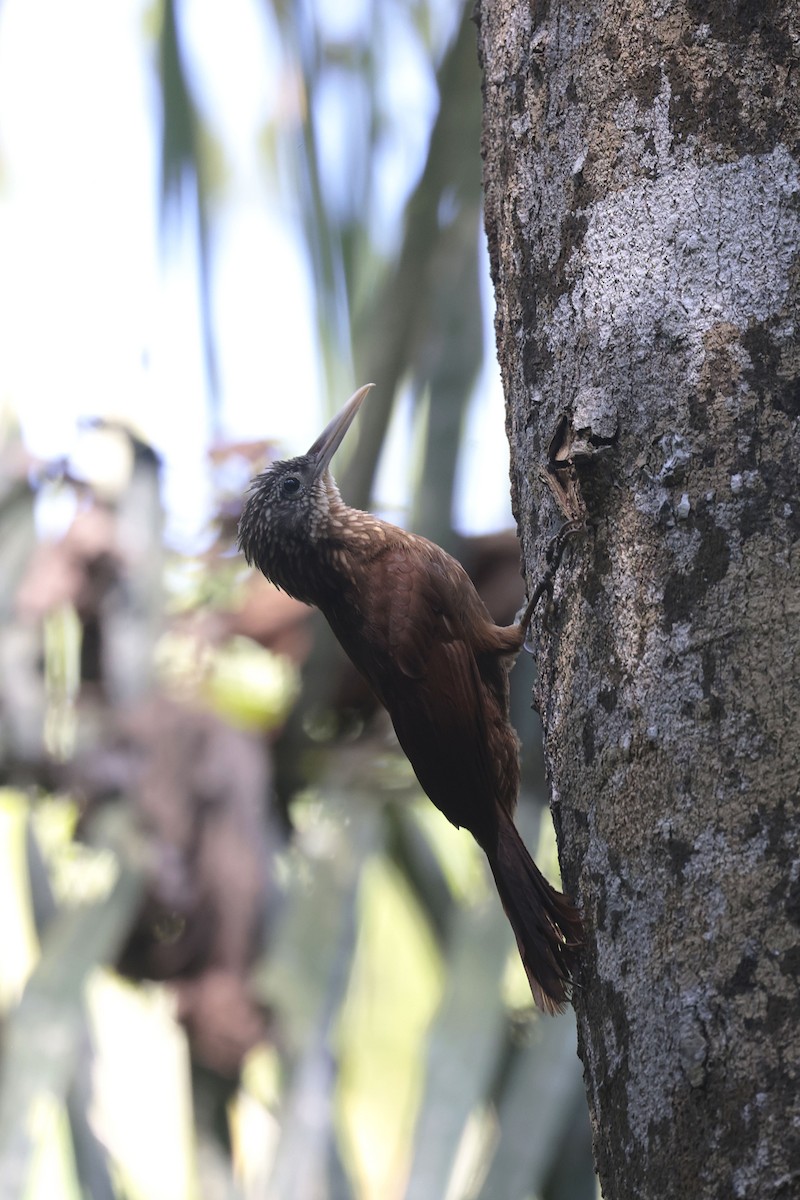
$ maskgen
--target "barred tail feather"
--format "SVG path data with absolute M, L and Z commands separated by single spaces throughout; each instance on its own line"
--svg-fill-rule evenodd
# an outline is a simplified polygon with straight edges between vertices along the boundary
M 580 914 L 567 898 L 550 885 L 534 863 L 510 817 L 500 809 L 500 823 L 497 844 L 487 855 L 500 898 L 515 935 L 521 957 L 535 1002 L 543 1010 L 552 1014 L 562 1011 L 571 994 L 571 983 L 582 938 L 582 924 Z

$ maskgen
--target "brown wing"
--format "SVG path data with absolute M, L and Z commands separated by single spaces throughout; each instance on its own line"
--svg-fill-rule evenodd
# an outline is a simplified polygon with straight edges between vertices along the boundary
M 369 557 L 360 579 L 369 579 L 369 590 L 358 589 L 358 604 L 332 604 L 325 612 L 344 647 L 388 709 L 400 741 L 426 793 L 452 823 L 470 830 L 485 850 L 504 907 L 515 934 L 535 1000 L 548 1011 L 558 1011 L 566 1001 L 581 928 L 580 916 L 570 903 L 546 882 L 528 853 L 511 819 L 518 788 L 519 769 L 516 736 L 508 720 L 507 657 L 519 648 L 520 631 L 495 627 L 462 569 L 435 545 L 382 525 L 383 548 Z
M 517 741 L 508 721 L 504 669 L 498 658 L 475 653 L 469 632 L 476 620 L 489 622 L 488 614 L 463 569 L 437 547 L 420 539 L 409 539 L 409 543 L 390 546 L 372 566 L 370 595 L 362 598 L 363 623 L 357 634 L 340 638 L 349 654 L 373 686 L 390 713 L 399 740 L 427 794 L 454 825 L 468 827 L 484 846 L 492 846 L 497 835 L 496 802 L 512 810 L 518 787 Z

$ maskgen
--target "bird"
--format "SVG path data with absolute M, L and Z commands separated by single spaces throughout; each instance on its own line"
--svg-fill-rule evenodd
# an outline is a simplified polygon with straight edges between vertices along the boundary
M 535 603 L 544 587 L 537 587 L 520 621 L 508 626 L 496 626 L 462 565 L 435 543 L 344 503 L 329 465 L 373 385 L 360 386 L 303 456 L 275 462 L 251 481 L 239 523 L 238 544 L 248 563 L 286 593 L 321 610 L 338 641 L 390 716 L 398 739 L 426 795 L 453 825 L 467 829 L 483 849 L 516 941 L 534 1001 L 545 1013 L 560 1013 L 570 997 L 582 938 L 582 917 L 573 903 L 546 880 L 531 857 L 512 819 L 520 787 L 519 741 L 509 716 L 509 671 L 524 642 Z

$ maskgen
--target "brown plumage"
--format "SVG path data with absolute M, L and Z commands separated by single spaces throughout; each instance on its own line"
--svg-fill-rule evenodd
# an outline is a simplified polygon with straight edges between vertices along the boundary
M 239 543 L 248 561 L 292 596 L 320 608 L 343 647 L 389 713 L 401 745 L 427 795 L 455 826 L 468 828 L 484 850 L 519 947 L 534 999 L 548 1013 L 560 1010 L 569 996 L 570 980 L 581 935 L 580 915 L 570 902 L 542 877 L 512 822 L 519 786 L 519 743 L 509 719 L 508 671 L 523 643 L 533 604 L 519 625 L 496 627 L 462 566 L 437 545 L 345 504 L 327 467 L 367 393 L 370 386 L 359 389 L 304 456 L 275 464 L 253 481 L 239 526 Z

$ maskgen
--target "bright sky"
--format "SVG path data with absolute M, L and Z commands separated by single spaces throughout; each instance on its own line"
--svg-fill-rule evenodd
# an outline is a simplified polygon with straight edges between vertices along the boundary
M 158 236 L 158 106 L 144 25 L 148 7 L 144 0 L 2 0 L 0 17 L 0 404 L 17 411 L 29 449 L 45 458 L 74 450 L 78 417 L 98 414 L 130 417 L 163 453 L 171 535 L 180 542 L 192 541 L 207 517 L 209 497 L 204 458 L 211 431 L 198 311 L 194 236 L 190 228 L 163 263 Z M 300 453 L 312 442 L 325 412 L 314 342 L 310 285 L 300 242 L 260 166 L 257 147 L 265 116 L 277 102 L 278 53 L 257 0 L 194 0 L 185 6 L 187 47 L 226 156 L 229 189 L 214 223 L 212 302 L 221 379 L 221 426 L 225 437 L 278 437 L 288 453 Z M 460 527 L 481 532 L 510 524 L 502 401 L 496 370 L 490 368 L 471 417 L 458 511 Z M 420 78 L 409 94 L 420 96 L 407 143 L 398 145 L 381 168 L 387 196 L 401 203 L 406 173 L 414 167 L 414 135 L 423 147 L 431 100 Z M 389 505 L 402 503 L 402 471 L 388 469 L 381 476 L 380 495 Z M 359 0 L 331 7 L 345 34 L 348 20 L 358 20 Z M 403 420 L 400 413 L 390 463 L 402 462 Z M 333 119 L 322 126 L 334 153 L 342 126 Z M 477 476 L 473 467 L 479 452 L 492 463 L 490 487 L 485 465 Z

